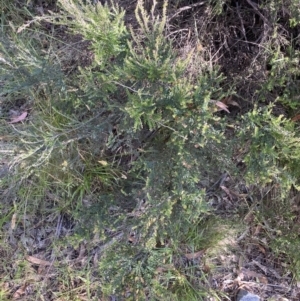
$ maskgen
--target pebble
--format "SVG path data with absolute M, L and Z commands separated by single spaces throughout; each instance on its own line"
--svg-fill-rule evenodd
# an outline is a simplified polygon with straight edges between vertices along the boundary
M 248 292 L 244 290 L 240 290 L 237 296 L 237 301 L 261 301 L 260 297 L 254 294 Z

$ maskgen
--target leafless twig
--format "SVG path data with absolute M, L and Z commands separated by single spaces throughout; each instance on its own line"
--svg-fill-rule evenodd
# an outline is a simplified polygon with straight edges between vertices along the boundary
M 250 0 L 246 0 L 247 2 L 255 11 L 263 20 L 263 21 L 271 27 L 271 25 L 269 21 L 267 19 L 259 10 L 257 6 L 257 4 L 256 4 Z
M 182 12 L 190 9 L 195 7 L 204 5 L 206 2 L 204 1 L 202 2 L 200 2 L 192 4 L 191 5 L 182 7 L 177 10 L 168 20 L 169 21 L 174 18 Z
M 244 25 L 240 12 L 239 8 L 239 4 L 237 2 L 236 5 L 236 9 L 241 23 L 241 27 L 244 37 L 244 38 L 247 43 L 247 45 L 246 43 L 248 51 L 250 51 L 247 38 L 245 29 Z

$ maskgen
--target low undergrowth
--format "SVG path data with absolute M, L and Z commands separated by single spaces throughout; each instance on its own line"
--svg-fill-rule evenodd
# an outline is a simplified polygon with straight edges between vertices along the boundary
M 268 62 L 268 74 L 254 83 L 256 99 L 244 111 L 237 99 L 246 99 L 247 95 L 240 96 L 241 78 L 231 79 L 225 76 L 220 63 L 203 43 L 195 25 L 194 32 L 197 42 L 194 47 L 177 47 L 176 40 L 170 40 L 171 21 L 179 4 L 166 2 L 158 8 L 154 5 L 148 10 L 141 1 L 137 3 L 134 22 L 129 27 L 124 11 L 115 4 L 105 5 L 81 1 L 59 0 L 57 12 L 50 11 L 42 16 L 34 16 L 29 8 L 23 8 L 24 15 L 13 18 L 19 7 L 1 3 L 3 10 L 0 51 L 1 119 L 1 232 L 0 253 L 2 258 L 0 295 L 3 299 L 50 300 L 177 300 L 229 300 L 237 282 L 234 275 L 231 288 L 227 290 L 215 281 L 220 272 L 220 257 L 240 249 L 239 243 L 257 236 L 260 252 L 283 264 L 280 271 L 297 279 L 299 275 L 298 201 L 300 153 L 299 144 L 297 88 L 299 55 L 296 42 L 282 48 L 274 26 L 272 40 L 262 40 L 260 58 Z M 211 21 L 224 17 L 223 3 L 206 4 L 206 12 L 211 11 Z M 291 13 L 290 26 L 299 29 L 299 19 Z M 285 113 L 275 113 L 279 102 Z M 233 117 L 230 112 L 231 108 L 241 111 Z M 275 98 L 268 100 L 270 94 L 277 94 Z M 288 9 L 299 6 L 293 2 Z

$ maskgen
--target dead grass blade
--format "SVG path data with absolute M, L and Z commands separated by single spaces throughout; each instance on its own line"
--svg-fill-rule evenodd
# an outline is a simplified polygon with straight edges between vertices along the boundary
M 50 266 L 52 263 L 48 261 L 43 260 L 36 257 L 31 256 L 27 256 L 26 259 L 28 261 L 33 264 L 37 265 Z

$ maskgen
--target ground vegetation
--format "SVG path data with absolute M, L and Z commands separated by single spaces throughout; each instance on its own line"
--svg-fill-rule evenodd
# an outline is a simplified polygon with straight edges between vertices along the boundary
M 239 289 L 245 289 L 259 295 L 264 300 L 300 300 L 299 213 L 300 209 L 299 88 L 300 4 L 294 0 L 284 1 L 225 0 L 207 1 L 178 0 L 160 1 L 90 1 L 86 0 L 10 1 L 0 0 L 1 17 L 0 40 L 0 161 L 1 226 L 0 243 L 0 299 L 8 300 L 234 300 Z

